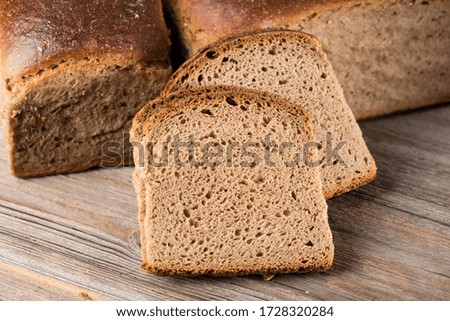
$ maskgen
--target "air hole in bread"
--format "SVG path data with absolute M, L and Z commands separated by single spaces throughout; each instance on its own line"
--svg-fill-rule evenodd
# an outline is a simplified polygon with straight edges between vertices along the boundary
M 215 51 L 209 51 L 206 53 L 206 57 L 209 59 L 215 59 L 219 56 L 218 55 Z
M 182 76 L 180 80 L 181 83 L 183 83 L 189 78 L 189 74 L 186 74 Z
M 312 241 L 308 241 L 305 245 L 311 247 L 315 246 L 314 245 Z
M 230 97 L 226 97 L 226 102 L 230 105 L 235 106 L 239 105 L 238 104 L 234 99 Z
M 199 226 L 199 222 L 198 221 L 191 218 L 189 221 L 190 226 L 196 228 Z
M 297 200 L 297 196 L 295 192 L 293 191 L 292 190 L 291 195 L 294 200 Z
M 191 216 L 190 211 L 188 209 L 184 209 L 183 212 L 183 213 L 186 218 L 190 218 Z
M 202 112 L 201 113 L 211 117 L 213 117 L 213 113 L 208 109 L 204 109 L 200 111 Z

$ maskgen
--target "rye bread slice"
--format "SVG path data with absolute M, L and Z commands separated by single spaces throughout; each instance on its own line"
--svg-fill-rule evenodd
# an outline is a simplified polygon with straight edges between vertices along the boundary
M 316 140 L 320 142 L 321 156 L 321 171 L 324 194 L 327 198 L 352 190 L 373 180 L 376 175 L 376 165 L 366 145 L 359 127 L 346 101 L 341 88 L 336 78 L 331 65 L 322 49 L 320 42 L 314 37 L 301 32 L 285 31 L 270 31 L 254 34 L 245 35 L 218 42 L 203 49 L 183 64 L 169 80 L 162 94 L 163 96 L 179 90 L 211 85 L 232 85 L 251 88 L 278 94 L 293 103 L 303 106 L 312 114 Z M 340 159 L 333 156 L 333 150 L 338 149 Z
M 216 275 L 269 274 L 330 269 L 333 260 L 334 248 L 327 220 L 327 211 L 318 168 L 308 166 L 302 161 L 289 163 L 305 144 L 314 139 L 310 115 L 301 108 L 273 95 L 240 88 L 210 87 L 181 92 L 155 100 L 142 109 L 135 117 L 131 134 L 136 167 L 133 179 L 139 201 L 143 267 L 151 272 L 162 275 Z M 188 148 L 180 148 L 176 153 L 173 143 L 177 140 L 187 142 L 192 134 L 197 145 L 190 154 Z M 221 156 L 204 159 L 205 151 L 218 155 L 219 148 L 225 151 Z M 265 145 L 267 134 L 277 146 Z M 290 142 L 290 147 L 280 151 L 282 142 Z M 270 162 L 265 160 L 265 154 L 270 149 Z M 183 163 L 175 162 L 175 152 Z M 234 144 L 230 154 L 225 152 Z M 251 146 L 246 152 L 243 146 Z M 165 150 L 168 156 L 164 162 Z

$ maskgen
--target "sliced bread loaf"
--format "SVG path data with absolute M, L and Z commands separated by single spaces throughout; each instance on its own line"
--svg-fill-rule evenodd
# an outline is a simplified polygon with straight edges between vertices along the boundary
M 222 41 L 205 48 L 186 62 L 170 79 L 161 95 L 166 95 L 177 90 L 209 85 L 233 85 L 257 89 L 278 94 L 291 102 L 305 107 L 313 116 L 315 136 L 318 142 L 317 146 L 321 151 L 321 171 L 324 193 L 327 198 L 356 188 L 371 181 L 376 176 L 376 165 L 363 139 L 362 134 L 348 105 L 330 64 L 318 40 L 311 36 L 300 32 L 280 31 L 273 31 L 241 36 Z
M 182 275 L 265 274 L 329 269 L 332 264 L 334 249 L 327 219 L 327 206 L 323 196 L 318 168 L 307 166 L 303 160 L 293 161 L 305 145 L 314 138 L 310 116 L 300 108 L 276 96 L 239 88 L 211 87 L 181 92 L 153 101 L 141 110 L 135 117 L 131 134 L 136 167 L 133 179 L 139 201 L 143 267 L 152 272 L 163 275 Z M 272 144 L 267 145 L 267 137 L 271 138 Z M 282 143 L 290 143 L 283 148 Z
M 450 55 L 448 54 L 450 45 L 450 0 L 409 1 L 405 0 L 378 0 L 374 1 L 360 0 L 269 0 L 259 1 L 227 0 L 163 0 L 166 7 L 176 25 L 182 42 L 190 57 L 203 47 L 221 39 L 247 32 L 275 29 L 299 30 L 316 36 L 323 44 L 350 105 L 357 119 L 366 118 L 450 101 Z
M 26 177 L 78 171 L 97 166 L 115 166 L 131 163 L 131 148 L 127 136 L 133 116 L 143 105 L 158 95 L 171 73 L 169 58 L 169 33 L 163 18 L 161 0 L 142 0 L 137 5 L 135 0 L 114 1 L 100 0 L 57 1 L 53 0 L 31 1 L 15 1 L 0 1 L 0 114 L 3 118 L 7 151 L 12 174 L 21 177 Z

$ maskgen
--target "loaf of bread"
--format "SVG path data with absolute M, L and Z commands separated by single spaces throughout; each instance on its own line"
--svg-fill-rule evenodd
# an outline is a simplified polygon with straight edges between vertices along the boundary
M 1 0 L 0 5 L 0 45 L 1 99 L 0 108 L 6 133 L 5 137 L 12 174 L 23 177 L 78 171 L 96 166 L 115 166 L 132 162 L 131 147 L 125 134 L 130 129 L 133 116 L 145 104 L 159 93 L 171 73 L 169 58 L 169 32 L 164 24 L 161 0 L 145 0 L 137 2 L 133 0 L 107 1 L 68 0 L 19 1 Z
M 450 101 L 450 18 L 450 0 L 415 1 L 411 0 L 373 0 L 369 1 L 355 0 L 314 1 L 310 0 L 266 0 L 262 1 L 244 0 L 164 0 L 178 28 L 180 35 L 189 56 L 194 55 L 199 49 L 220 39 L 245 32 L 251 32 L 268 29 L 278 29 L 301 30 L 316 36 L 323 44 L 345 93 L 347 100 L 357 119 L 366 118 L 428 105 Z
M 134 149 L 135 170 L 133 180 L 139 201 L 143 267 L 154 273 L 164 275 L 179 275 L 270 274 L 329 269 L 332 263 L 334 250 L 331 233 L 327 220 L 327 207 L 322 192 L 318 168 L 308 166 L 302 161 L 294 161 L 294 155 L 314 138 L 310 116 L 301 108 L 273 95 L 241 88 L 207 87 L 173 94 L 151 102 L 136 115 L 131 133 Z M 290 148 L 280 152 L 282 142 L 291 142 Z M 266 144 L 268 135 L 278 147 Z
M 328 198 L 348 191 L 370 182 L 376 175 L 376 164 L 367 148 L 358 125 L 346 101 L 332 68 L 317 39 L 301 32 L 287 31 L 269 31 L 240 36 L 218 42 L 204 48 L 181 66 L 170 78 L 161 95 L 167 95 L 177 90 L 210 85 L 232 85 L 256 89 L 277 94 L 293 103 L 304 107 L 313 115 L 314 133 L 318 144 L 310 148 L 320 149 L 320 162 L 311 165 L 320 166 L 321 170 L 324 195 Z M 335 156 L 332 150 L 337 151 Z

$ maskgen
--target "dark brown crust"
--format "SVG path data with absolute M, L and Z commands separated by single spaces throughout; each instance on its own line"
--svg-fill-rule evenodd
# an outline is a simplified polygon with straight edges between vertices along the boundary
M 120 56 L 122 61 L 147 63 L 154 62 L 161 62 L 168 63 L 169 49 L 169 33 L 163 20 L 161 0 L 147 0 L 139 2 L 129 0 L 121 1 L 112 1 L 106 0 L 92 1 L 88 0 L 68 1 L 51 0 L 37 1 L 19 0 L 21 1 L 0 0 L 0 15 L 2 19 L 0 26 L 0 54 L 4 79 L 13 79 L 33 74 L 65 60 L 81 59 L 85 57 Z
M 202 62 L 208 60 L 205 54 L 210 51 L 214 51 L 219 55 L 233 48 L 238 45 L 255 38 L 254 32 L 245 34 L 233 36 L 219 41 L 203 48 L 193 56 L 186 61 L 176 72 L 172 74 L 161 94 L 162 97 L 167 96 L 182 86 L 180 83 L 185 75 L 188 75 L 191 69 L 195 69 L 197 66 L 202 65 Z M 377 169 L 375 164 L 366 175 L 361 177 L 357 180 L 350 181 L 345 184 L 336 185 L 336 189 L 331 192 L 327 191 L 324 191 L 324 195 L 326 199 L 345 193 L 369 183 L 376 178 Z M 326 59 L 321 44 L 318 39 L 311 35 L 296 31 L 283 30 L 281 31 L 275 31 L 275 33 L 280 33 L 286 37 L 288 36 L 295 37 L 299 39 L 308 39 L 308 41 L 314 42 L 319 51 L 319 54 L 323 56 L 323 59 Z M 273 34 L 274 30 L 259 32 L 258 35 Z
M 0 112 L 5 118 L 6 123 L 22 106 L 22 98 L 27 95 L 30 89 L 36 88 L 43 77 L 58 73 L 65 73 L 69 75 L 85 64 L 92 63 L 92 67 L 116 66 L 120 67 L 132 65 L 147 70 L 157 67 L 170 73 L 169 50 L 169 32 L 165 25 L 162 12 L 161 0 L 148 0 L 138 1 L 130 0 L 112 1 L 102 0 L 96 1 L 80 0 L 59 1 L 55 0 L 27 1 L 0 0 L 0 15 L 3 19 L 0 25 L 0 72 L 5 101 L 0 104 Z M 8 122 L 5 136 L 9 153 L 11 174 L 22 178 L 79 171 L 99 166 L 101 159 L 87 159 L 69 167 L 49 169 L 40 169 L 24 172 L 14 167 L 13 152 L 17 143 Z M 113 166 L 119 166 L 123 164 L 107 164 Z M 127 166 L 131 161 L 125 161 Z
M 248 32 L 265 29 L 276 24 L 281 24 L 283 21 L 294 18 L 299 19 L 304 19 L 315 16 L 318 12 L 322 12 L 336 9 L 343 6 L 350 6 L 367 5 L 369 1 L 355 0 L 274 0 L 252 1 L 232 0 L 234 1 L 209 0 L 164 0 L 168 7 L 177 15 L 184 19 L 189 26 L 186 30 L 191 31 L 193 30 L 194 34 L 187 35 L 185 30 L 183 39 L 190 42 L 185 44 L 192 54 L 197 50 L 205 45 L 235 33 Z M 383 2 L 383 0 L 372 0 L 368 4 Z M 183 28 L 179 24 L 178 28 Z M 201 37 L 197 36 L 201 32 Z

